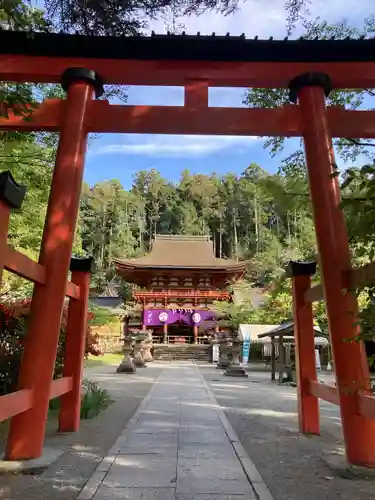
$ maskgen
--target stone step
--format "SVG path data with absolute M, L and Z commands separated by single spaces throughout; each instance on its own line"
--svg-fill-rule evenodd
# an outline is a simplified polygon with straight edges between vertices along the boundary
M 159 360 L 192 360 L 209 361 L 211 357 L 211 346 L 207 345 L 188 345 L 153 345 L 153 355 L 154 359 Z

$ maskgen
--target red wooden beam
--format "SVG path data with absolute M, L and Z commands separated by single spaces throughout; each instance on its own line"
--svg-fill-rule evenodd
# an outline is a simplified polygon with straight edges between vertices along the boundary
M 308 385 L 310 394 L 318 398 L 329 402 L 333 404 L 339 405 L 339 397 L 338 392 L 336 387 L 321 383 L 313 381 L 309 381 Z
M 139 291 L 133 290 L 134 297 L 144 298 L 155 297 L 166 297 L 170 298 L 177 297 L 183 297 L 187 298 L 198 297 L 206 297 L 210 298 L 215 297 L 229 297 L 229 292 L 217 290 L 190 290 L 178 289 L 176 290 L 154 291 Z
M 45 268 L 40 264 L 31 259 L 25 255 L 17 251 L 8 245 L 6 249 L 5 256 L 5 261 L 4 268 L 13 273 L 21 277 L 36 283 L 45 284 Z
M 106 101 L 91 102 L 86 125 L 89 132 L 98 133 L 138 133 L 224 135 L 263 136 L 301 136 L 303 132 L 303 125 L 300 115 L 298 106 L 288 105 L 273 109 L 249 108 L 221 108 L 215 107 L 192 109 L 187 107 L 159 106 L 135 106 L 111 105 Z M 327 115 L 332 137 L 369 138 L 375 138 L 375 111 L 353 111 L 338 107 L 328 107 Z M 0 129 L 13 129 L 26 131 L 39 130 L 51 131 L 59 129 L 64 108 L 66 102 L 57 100 L 48 100 L 32 113 L 31 119 L 26 120 L 21 116 L 16 116 L 10 113 L 9 118 L 0 118 Z
M 260 136 L 265 135 L 277 136 L 281 135 L 292 136 L 301 136 L 299 121 L 298 108 L 293 106 L 271 109 L 249 108 L 190 107 L 176 106 L 131 106 L 109 105 L 107 101 L 97 102 L 90 110 L 87 125 L 90 132 L 94 132 L 99 127 L 109 132 L 157 134 L 232 135 Z
M 63 72 L 69 67 L 84 67 L 97 71 L 101 76 L 106 84 L 137 85 L 184 86 L 187 81 L 205 80 L 210 86 L 273 88 L 286 88 L 295 76 L 307 72 L 323 72 L 331 75 L 334 88 L 375 88 L 375 62 L 321 63 L 246 62 L 188 61 L 152 61 L 109 59 L 97 59 L 73 57 L 69 58 L 59 57 L 53 58 L 38 56 L 2 55 L 0 59 L 0 79 L 4 81 L 25 82 L 60 83 Z
M 8 245 L 5 254 L 5 261 L 4 268 L 9 271 L 17 275 L 35 283 L 44 284 L 45 282 L 45 268 L 40 264 L 31 259 L 25 255 L 17 251 Z M 80 295 L 80 291 L 78 286 L 68 281 L 66 289 L 66 295 L 71 298 L 78 299 Z
M 4 395 L 0 397 L 0 422 L 10 418 L 16 415 L 24 412 L 31 408 L 32 404 L 32 393 L 31 389 L 25 389 Z
M 360 395 L 359 396 L 359 413 L 366 418 L 371 419 L 375 419 L 375 397 L 374 395 L 366 394 L 362 394 Z
M 62 395 L 68 392 L 72 389 L 72 377 L 63 377 L 52 381 L 50 395 L 50 399 L 53 399 Z
M 80 295 L 80 287 L 71 282 L 68 282 L 67 284 L 66 291 L 66 295 L 71 298 L 76 300 L 79 299 Z

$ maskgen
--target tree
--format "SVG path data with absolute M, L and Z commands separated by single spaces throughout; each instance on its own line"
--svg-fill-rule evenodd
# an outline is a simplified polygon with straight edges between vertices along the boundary
M 98 0 L 93 0 L 89 3 L 83 3 L 79 0 L 45 0 L 46 19 L 39 9 L 38 10 L 19 0 L 14 1 L 4 0 L 0 20 L 5 27 L 12 29 L 22 29 L 26 28 L 50 30 L 58 29 L 68 33 L 75 32 L 90 35 L 139 35 L 147 26 L 147 18 L 152 19 L 160 16 L 164 19 L 167 29 L 175 33 L 183 29 L 183 24 L 176 22 L 179 17 L 193 14 L 198 15 L 208 11 L 218 11 L 224 16 L 231 14 L 238 8 L 239 0 L 187 0 L 183 1 L 169 0 L 138 0 L 130 2 L 129 0 L 108 0 L 105 6 Z M 285 0 L 286 20 L 287 31 L 291 32 L 297 21 L 305 13 L 310 0 Z
M 306 19 L 303 23 L 304 31 L 304 39 L 329 39 L 333 37 L 337 39 L 344 39 L 348 37 L 359 38 L 363 36 L 373 36 L 375 29 L 375 16 L 371 15 L 364 22 L 363 29 L 352 28 L 345 22 L 332 25 L 318 19 L 312 21 Z M 249 89 L 243 102 L 251 107 L 274 108 L 289 103 L 288 91 L 281 89 Z M 350 109 L 357 109 L 364 104 L 364 100 L 374 99 L 375 93 L 370 89 L 362 90 L 333 90 L 327 101 L 329 105 L 345 106 Z M 371 140 L 361 140 L 341 138 L 333 140 L 339 155 L 345 160 L 352 159 L 354 162 L 360 153 L 365 154 L 372 158 L 372 153 L 367 149 L 375 145 Z M 284 159 L 281 169 L 291 169 L 301 177 L 304 170 L 304 153 L 300 148 Z M 264 145 L 273 156 L 282 151 L 287 139 L 283 137 L 268 138 Z

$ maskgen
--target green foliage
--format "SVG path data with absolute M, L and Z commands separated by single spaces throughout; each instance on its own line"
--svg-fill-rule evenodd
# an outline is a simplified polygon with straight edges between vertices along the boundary
M 279 173 L 270 176 L 260 165 L 250 164 L 240 176 L 230 172 L 224 176 L 197 174 L 184 170 L 178 183 L 174 184 L 164 179 L 157 170 L 141 171 L 135 175 L 131 189 L 126 191 L 116 179 L 99 183 L 92 187 L 83 185 L 79 219 L 74 248 L 75 254 L 92 254 L 96 262 L 91 284 L 100 292 L 109 284 L 121 284 L 130 316 L 135 306 L 130 301 L 130 286 L 117 278 L 113 264 L 113 258 L 134 258 L 150 250 L 154 234 L 211 234 L 217 257 L 249 260 L 246 281 L 266 288 L 265 302 L 260 309 L 254 309 L 250 300 L 230 306 L 226 313 L 233 326 L 239 322 L 276 323 L 291 316 L 290 286 L 279 281 L 288 260 L 307 260 L 316 258 L 315 235 L 307 186 L 304 152 L 299 148 L 280 161 Z M 38 134 L 2 133 L 0 144 L 0 169 L 10 169 L 17 181 L 28 186 L 28 191 L 22 210 L 13 214 L 10 223 L 9 244 L 36 260 L 39 251 L 56 147 L 56 134 Z M 66 30 L 76 29 L 82 33 L 133 34 L 140 31 L 143 25 L 138 4 L 118 3 L 103 8 L 96 1 L 82 7 L 79 1 L 58 4 L 53 0 L 46 0 L 47 14 L 19 0 L 6 0 L 0 15 L 0 21 L 5 29 L 20 29 L 47 30 L 56 28 L 47 18 L 55 21 Z M 371 141 L 342 138 L 334 142 L 341 159 L 352 160 L 354 166 L 339 174 L 343 180 L 343 209 L 347 218 L 350 239 L 355 263 L 362 264 L 375 257 L 374 221 L 375 169 L 371 163 L 361 168 L 355 164 L 360 153 L 372 158 Z M 285 0 L 287 30 L 292 33 L 298 19 L 305 31 L 305 39 L 371 35 L 375 34 L 375 16 L 369 16 L 361 29 L 350 27 L 344 22 L 333 25 L 319 19 L 310 21 L 307 14 L 308 0 Z M 61 88 L 55 85 L 6 84 L 0 85 L 0 99 L 26 116 L 30 105 L 34 107 L 45 98 L 64 97 Z M 181 4 L 159 3 L 151 0 L 140 7 L 149 14 L 172 8 L 174 18 L 185 11 L 194 12 L 198 9 L 216 8 L 225 13 L 238 5 L 236 1 L 191 0 Z M 287 92 L 279 89 L 249 89 L 245 101 L 250 106 L 271 108 L 288 103 Z M 362 91 L 337 90 L 330 95 L 329 104 L 344 105 L 351 110 L 363 107 L 375 94 L 370 88 Z M 32 286 L 21 279 L 5 273 L 1 299 L 30 297 Z M 363 323 L 365 331 L 371 332 L 373 321 L 373 288 L 369 287 L 364 293 L 367 299 L 363 301 Z M 285 138 L 271 138 L 264 143 L 272 155 L 282 152 L 285 145 Z M 126 100 L 126 89 L 106 88 L 106 97 L 113 96 Z M 95 315 L 97 327 L 109 321 L 108 314 L 98 309 Z M 318 324 L 325 325 L 325 313 L 321 304 L 316 310 Z
M 114 258 L 132 258 L 150 250 L 154 234 L 211 234 L 217 257 L 237 259 L 249 259 L 249 277 L 254 281 L 265 283 L 280 275 L 289 258 L 305 258 L 315 253 L 315 239 L 308 198 L 291 197 L 286 193 L 293 181 L 286 175 L 271 175 L 255 164 L 251 164 L 241 175 L 227 174 L 221 177 L 216 175 L 194 174 L 184 170 L 178 183 L 174 184 L 162 178 L 156 170 L 141 171 L 136 174 L 130 191 L 125 191 L 118 181 L 113 180 L 99 183 L 92 188 L 84 187 L 81 204 L 80 234 L 84 251 L 94 256 L 96 264 L 93 283 L 100 292 L 108 282 L 118 283 L 112 262 Z M 305 181 L 301 179 L 296 189 L 306 190 Z
M 27 329 L 30 310 L 30 300 L 21 300 L 5 304 L 0 302 L 0 395 L 12 392 L 16 389 L 21 360 L 23 352 L 24 344 L 27 334 Z M 54 378 L 60 378 L 63 373 L 63 365 L 65 349 L 65 338 L 67 315 L 67 310 L 65 307 L 63 314 L 56 359 L 55 363 Z M 85 357 L 89 355 L 97 356 L 102 354 L 98 346 L 98 337 L 92 334 L 90 327 L 89 325 L 86 335 Z
M 227 16 L 236 11 L 240 3 L 238 0 L 188 0 L 177 2 L 173 0 L 136 0 L 132 2 L 121 0 L 114 2 L 107 2 L 105 8 L 99 0 L 94 0 L 83 5 L 79 0 L 45 0 L 46 8 L 50 18 L 57 23 L 58 28 L 68 32 L 75 31 L 79 33 L 103 35 L 127 36 L 142 33 L 148 26 L 148 20 L 156 18 L 163 19 L 169 30 L 176 34 L 182 27 L 175 21 L 180 17 L 194 14 L 198 15 L 208 11 L 215 11 Z M 288 31 L 294 27 L 297 21 L 306 11 L 306 7 L 311 0 L 284 0 L 286 15 L 285 23 Z M 173 19 L 171 25 L 167 19 L 171 13 Z
M 112 402 L 112 401 L 108 392 L 106 389 L 103 389 L 95 382 L 87 379 L 83 381 L 83 395 L 81 403 L 81 419 L 88 419 L 92 418 L 96 416 L 102 411 L 106 409 Z
M 341 138 L 333 140 L 337 155 L 342 161 L 355 163 L 343 172 L 336 170 L 342 181 L 342 207 L 346 218 L 354 265 L 362 265 L 375 259 L 374 237 L 375 219 L 374 205 L 375 191 L 374 142 L 366 139 Z M 304 151 L 300 148 L 291 152 L 281 162 L 279 170 L 280 177 L 283 181 L 283 186 L 274 186 L 277 197 L 284 207 L 296 206 L 298 199 L 300 206 L 306 206 L 308 216 L 300 226 L 300 239 L 306 243 L 310 241 L 311 252 L 309 257 L 312 258 L 315 250 L 313 229 L 308 197 Z M 297 18 L 305 29 L 303 36 L 307 39 L 328 39 L 333 37 L 337 39 L 366 37 L 373 37 L 375 30 L 375 15 L 373 14 L 363 21 L 363 28 L 354 28 L 348 25 L 346 21 L 331 25 L 322 19 L 310 20 L 307 15 L 308 0 L 292 0 L 287 2 L 289 9 L 290 30 L 292 34 Z M 327 101 L 329 105 L 343 106 L 347 109 L 373 108 L 375 93 L 371 88 L 362 90 L 334 90 Z M 244 102 L 252 107 L 274 108 L 288 103 L 288 91 L 279 89 L 249 89 Z M 373 324 L 375 320 L 374 303 L 375 284 L 360 292 L 361 320 L 362 336 L 367 339 L 374 338 Z M 268 139 L 263 144 L 273 156 L 283 152 L 288 139 L 277 137 Z M 288 254 L 299 258 L 307 256 L 306 247 L 302 249 L 291 234 Z M 323 328 L 327 327 L 324 305 L 320 303 L 315 308 L 315 317 L 318 324 Z M 277 308 L 273 309 L 274 304 L 271 296 L 267 313 L 271 318 L 273 312 L 278 311 L 277 315 L 280 319 L 286 315 Z M 358 160 L 359 155 L 367 157 L 370 163 L 361 167 L 355 164 Z M 276 289 L 281 302 L 285 302 L 286 297 L 283 290 Z M 263 267 L 267 267 L 267 263 L 263 262 Z
M 7 29 L 14 30 L 47 31 L 51 28 L 51 24 L 45 18 L 45 13 L 40 9 L 33 7 L 27 2 L 20 0 L 3 0 L 2 2 L 0 14 L 0 26 Z
M 263 360 L 263 346 L 264 345 L 259 342 L 251 342 L 249 361 L 259 361 Z
M 344 39 L 348 37 L 358 38 L 362 36 L 372 37 L 374 33 L 375 15 L 371 15 L 364 20 L 362 29 L 350 27 L 345 21 L 331 25 L 326 21 L 319 19 L 311 20 L 304 17 L 301 23 L 304 29 L 303 35 L 305 39 L 329 39 L 333 37 L 337 39 Z M 279 89 L 249 89 L 245 98 L 244 103 L 252 107 L 272 108 L 281 106 L 289 103 L 288 91 Z M 363 90 L 334 90 L 329 97 L 328 104 L 333 105 L 344 106 L 349 109 L 359 109 L 375 95 L 371 88 Z M 367 149 L 374 143 L 370 140 L 363 140 L 341 138 L 333 140 L 340 156 L 345 160 L 355 161 L 360 153 L 371 157 L 372 153 Z M 285 158 L 281 168 L 293 169 L 295 173 L 304 176 L 305 166 L 303 150 L 294 151 Z M 282 152 L 288 139 L 280 137 L 266 139 L 264 145 L 272 155 Z M 290 0 L 290 7 L 295 4 L 309 3 L 303 0 Z
M 90 326 L 102 326 L 111 324 L 117 322 L 118 320 L 117 316 L 114 315 L 109 312 L 107 308 L 99 307 L 89 302 L 89 310 L 91 314 L 92 312 L 92 317 L 89 321 Z
M 81 406 L 80 415 L 81 419 L 90 419 L 96 416 L 109 407 L 112 401 L 108 392 L 106 389 L 102 389 L 96 382 L 86 379 L 84 379 L 82 384 L 83 388 L 83 392 L 81 400 Z M 60 396 L 51 400 L 48 408 L 52 411 L 58 411 L 60 408 L 61 400 Z

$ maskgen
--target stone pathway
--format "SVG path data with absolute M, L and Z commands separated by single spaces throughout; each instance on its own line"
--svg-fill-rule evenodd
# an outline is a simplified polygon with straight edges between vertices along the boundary
M 226 418 L 225 414 L 217 404 L 215 398 L 195 365 L 182 363 L 166 366 L 153 387 L 106 457 L 102 461 L 78 497 L 79 500 L 245 500 L 272 500 L 271 495 Z

